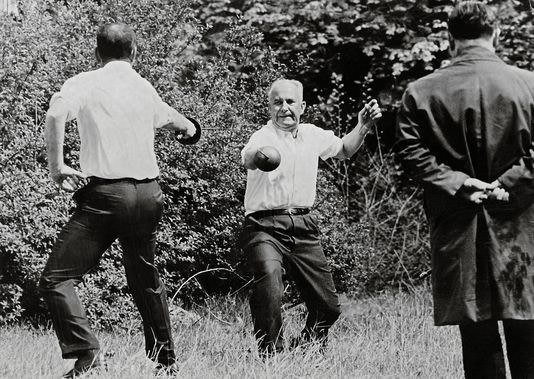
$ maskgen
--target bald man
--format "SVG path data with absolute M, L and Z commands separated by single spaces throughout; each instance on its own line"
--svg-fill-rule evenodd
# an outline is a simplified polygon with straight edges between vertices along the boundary
M 63 377 L 73 377 L 102 365 L 99 343 L 91 329 L 84 310 L 74 288 L 88 272 L 97 266 L 102 255 L 117 238 L 121 243 L 128 286 L 142 317 L 147 355 L 156 362 L 158 369 L 175 370 L 175 357 L 165 288 L 154 265 L 154 259 L 157 227 L 162 215 L 163 194 L 157 182 L 159 172 L 154 151 L 154 130 L 159 127 L 175 131 L 183 144 L 195 143 L 200 135 L 200 128 L 161 100 L 153 87 L 131 67 L 136 54 L 136 36 L 129 26 L 121 24 L 109 24 L 98 28 L 96 57 L 102 68 L 82 73 L 66 81 L 59 92 L 52 97 L 45 124 L 48 160 L 51 178 L 62 190 L 75 191 L 76 211 L 61 231 L 42 274 L 39 287 L 48 307 L 64 359 L 76 359 L 74 368 Z M 65 122 L 76 118 L 81 141 L 80 161 L 81 173 L 64 163 L 63 147 Z
M 331 273 L 321 246 L 319 231 L 315 218 L 310 212 L 315 200 L 318 159 L 348 159 L 359 149 L 370 126 L 382 116 L 375 99 L 366 105 L 358 114 L 358 125 L 342 139 L 333 133 L 310 124 L 300 123 L 300 118 L 304 111 L 303 88 L 299 81 L 283 79 L 273 83 L 268 94 L 270 121 L 253 134 L 241 153 L 243 164 L 248 169 L 245 199 L 245 221 L 241 241 L 248 265 L 255 276 L 250 304 L 260 354 L 266 356 L 283 349 L 281 302 L 284 287 L 282 277 L 284 272 L 290 273 L 297 285 L 308 309 L 308 317 L 301 335 L 290 343 L 291 347 L 316 340 L 326 346 L 328 330 L 340 315 L 339 304 Z M 259 170 L 255 156 L 258 149 L 265 146 L 275 147 L 281 154 L 281 163 L 274 171 L 266 172 Z

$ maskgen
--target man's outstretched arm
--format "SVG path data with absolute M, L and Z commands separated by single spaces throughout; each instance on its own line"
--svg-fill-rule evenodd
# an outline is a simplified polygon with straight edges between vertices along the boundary
M 185 116 L 180 113 L 172 107 L 168 106 L 169 116 L 167 122 L 160 127 L 162 128 L 176 132 L 179 137 L 179 142 L 183 144 L 193 144 L 197 142 L 200 138 L 201 131 L 200 124 L 193 119 Z
M 183 115 L 176 110 L 169 106 L 169 121 L 165 124 L 161 126 L 162 128 L 173 131 L 177 132 L 185 137 L 191 137 L 195 134 L 196 129 L 193 123 Z
M 359 149 L 363 143 L 366 135 L 373 123 L 382 117 L 381 111 L 376 100 L 372 99 L 369 103 L 365 104 L 363 109 L 358 114 L 358 123 L 356 127 L 342 138 L 343 146 L 342 150 L 334 157 L 338 159 L 346 159 L 352 157 Z
M 254 158 L 258 149 L 250 148 L 244 151 L 242 160 L 243 160 L 244 167 L 250 170 L 256 170 L 257 168 Z

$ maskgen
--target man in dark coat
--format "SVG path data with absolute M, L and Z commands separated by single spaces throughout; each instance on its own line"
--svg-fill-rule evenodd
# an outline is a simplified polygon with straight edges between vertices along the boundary
M 534 378 L 534 168 L 532 164 L 532 126 L 534 122 L 534 74 L 505 64 L 494 53 L 499 31 L 494 13 L 480 1 L 466 1 L 457 5 L 449 17 L 451 49 L 455 57 L 449 65 L 409 85 L 404 95 L 398 118 L 398 144 L 400 156 L 413 176 L 424 187 L 424 202 L 430 226 L 435 325 L 459 325 L 463 349 L 464 371 L 467 378 L 505 377 L 504 358 L 497 321 L 502 319 L 512 377 Z

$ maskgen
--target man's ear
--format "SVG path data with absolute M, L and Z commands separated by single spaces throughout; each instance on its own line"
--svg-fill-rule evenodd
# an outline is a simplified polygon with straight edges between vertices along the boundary
M 492 37 L 492 43 L 494 48 L 498 47 L 500 35 L 501 33 L 501 29 L 497 27 L 496 27 L 493 32 Z
M 307 102 L 303 101 L 301 103 L 301 110 L 303 113 L 306 107 L 306 103 Z
M 456 54 L 456 45 L 455 40 L 449 31 L 448 35 L 449 45 L 450 54 L 451 56 L 455 56 Z
M 94 52 L 96 60 L 98 64 L 102 64 L 102 59 L 99 53 L 98 48 L 97 49 L 96 47 Z
M 132 48 L 131 54 L 131 58 L 130 58 L 132 65 L 135 61 L 137 56 L 137 46 L 135 43 Z

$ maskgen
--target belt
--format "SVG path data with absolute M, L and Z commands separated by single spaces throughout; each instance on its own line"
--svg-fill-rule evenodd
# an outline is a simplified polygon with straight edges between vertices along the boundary
M 247 215 L 247 217 L 263 218 L 264 217 L 280 215 L 304 215 L 310 212 L 310 208 L 285 208 L 287 209 L 282 209 L 262 210 L 254 212 Z
M 129 178 L 113 178 L 115 179 L 102 178 L 94 176 L 89 176 L 91 177 L 88 177 L 89 182 L 93 184 L 108 184 L 128 181 L 126 182 L 141 183 L 148 183 L 154 181 L 158 179 L 158 177 L 152 178 L 141 179 Z

